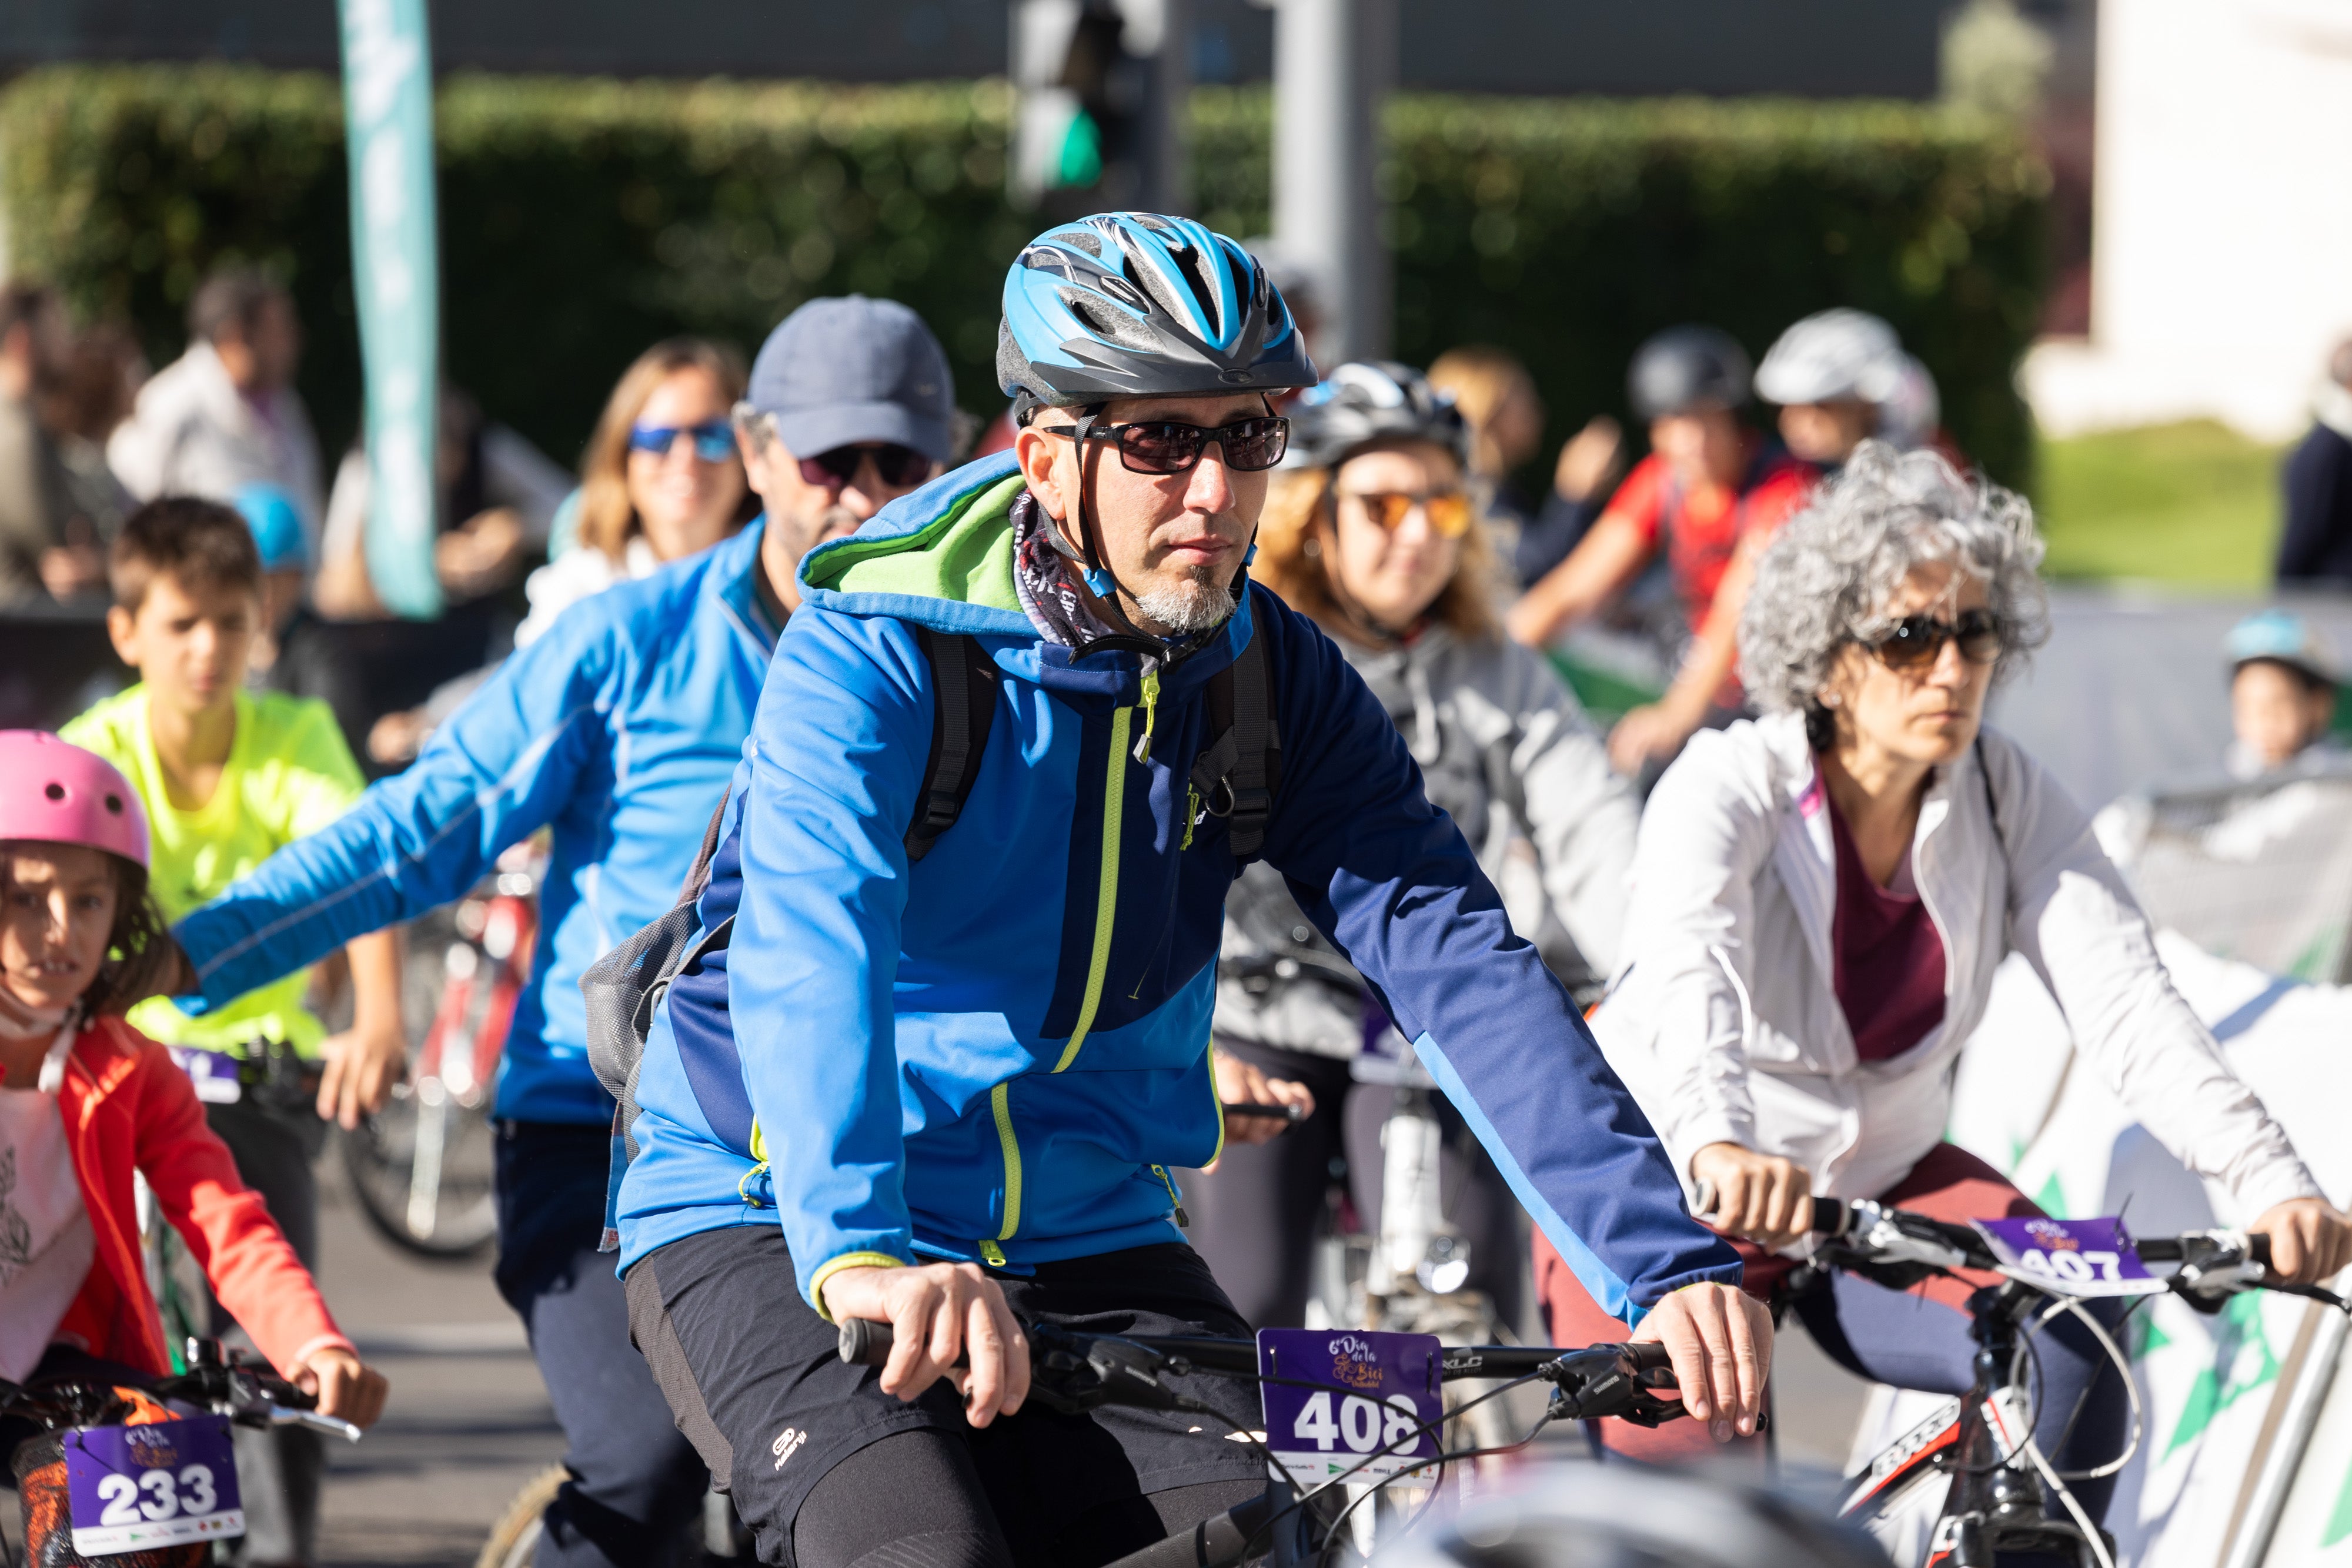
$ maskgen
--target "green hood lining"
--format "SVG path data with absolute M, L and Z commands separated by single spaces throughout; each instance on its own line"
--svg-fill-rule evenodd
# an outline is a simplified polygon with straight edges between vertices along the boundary
M 965 495 L 932 522 L 909 533 L 884 538 L 843 540 L 828 547 L 812 561 L 805 580 L 810 586 L 845 594 L 894 594 L 949 601 L 1022 613 L 1014 580 L 1010 508 L 1025 486 L 1017 471 L 994 485 Z

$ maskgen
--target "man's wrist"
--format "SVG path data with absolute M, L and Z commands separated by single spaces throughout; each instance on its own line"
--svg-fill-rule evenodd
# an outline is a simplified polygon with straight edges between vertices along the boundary
M 890 1269 L 908 1266 L 904 1259 L 886 1252 L 867 1250 L 843 1254 L 828 1260 L 814 1272 L 808 1294 L 812 1306 L 822 1320 L 829 1323 L 836 1321 L 825 1297 L 826 1287 L 837 1275 L 862 1269 Z

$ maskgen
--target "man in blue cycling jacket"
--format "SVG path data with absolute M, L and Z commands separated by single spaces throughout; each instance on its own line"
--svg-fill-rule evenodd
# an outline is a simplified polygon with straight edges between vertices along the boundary
M 317 957 L 341 941 L 457 898 L 492 868 L 499 852 L 545 827 L 553 830 L 530 986 L 515 1011 L 496 1100 L 499 1289 L 523 1319 L 567 1442 L 571 1479 L 549 1507 L 536 1560 L 541 1568 L 631 1568 L 657 1560 L 700 1504 L 707 1474 L 631 1344 L 621 1288 L 598 1248 L 604 1226 L 613 1103 L 586 1062 L 581 973 L 606 950 L 672 906 L 740 753 L 780 630 L 798 604 L 797 560 L 821 539 L 845 536 L 893 498 L 938 474 L 950 452 L 951 384 L 943 351 L 919 318 L 898 303 L 855 298 L 810 301 L 776 328 L 761 350 L 734 426 L 763 516 L 714 549 L 571 607 L 543 637 L 507 661 L 402 774 L 380 783 L 330 830 L 289 846 L 177 928 L 209 1001 L 221 1001 Z
M 949 474 L 801 562 L 802 609 L 779 645 L 728 800 L 698 919 L 707 936 L 656 1009 L 635 1084 L 635 1155 L 617 1190 L 623 1266 L 634 1330 L 679 1419 L 757 1534 L 761 1561 L 811 1567 L 1103 1563 L 1242 1501 L 1263 1487 L 1263 1462 L 1193 1415 L 1030 1409 L 1023 1319 L 1150 1335 L 1247 1333 L 1182 1235 L 1172 1168 L 1206 1165 L 1223 1134 L 1207 1053 L 1223 904 L 1254 835 L 1310 920 L 1358 967 L 1579 1277 L 1670 1350 L 1688 1408 L 1723 1438 L 1755 1429 L 1769 1333 L 1729 1248 L 1688 1218 L 1668 1158 L 1447 817 L 1432 807 L 1396 727 L 1326 637 L 1244 574 L 1266 480 L 1287 435 L 1270 398 L 1317 379 L 1280 296 L 1240 246 L 1183 219 L 1117 213 L 1055 228 L 1024 249 L 1006 279 L 997 368 L 1021 430 L 1013 450 Z M 906 844 L 936 754 L 936 671 L 961 655 L 955 633 L 973 639 L 995 707 L 961 815 L 917 859 Z M 1251 639 L 1261 640 L 1277 760 L 1270 798 L 1229 765 L 1244 727 L 1212 722 L 1221 688 L 1241 714 Z M 851 1316 L 891 1322 L 896 1350 L 881 1372 L 837 1360 L 834 1322 Z M 1195 1378 L 1192 1391 L 1238 1427 L 1260 1425 L 1254 1388 Z

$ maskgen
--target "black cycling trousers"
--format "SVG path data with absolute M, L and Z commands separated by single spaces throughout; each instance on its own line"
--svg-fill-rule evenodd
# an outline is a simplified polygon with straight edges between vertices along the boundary
M 1382 1166 L 1381 1130 L 1394 1104 L 1394 1091 L 1384 1085 L 1355 1083 L 1346 1061 L 1219 1038 L 1215 1049 L 1253 1063 L 1273 1077 L 1305 1082 L 1316 1099 L 1315 1113 L 1266 1145 L 1227 1146 L 1214 1172 L 1185 1172 L 1181 1180 L 1192 1224 L 1187 1236 L 1252 1327 L 1301 1327 L 1328 1187 L 1344 1185 L 1363 1229 L 1376 1235 L 1381 1217 Z M 1445 1217 L 1471 1244 L 1472 1270 L 1466 1287 L 1486 1293 L 1505 1327 L 1518 1331 L 1528 1239 L 1517 1203 L 1493 1161 L 1441 1093 L 1435 1097 L 1444 1134 L 1440 1196 Z
M 793 1554 L 801 1568 L 1096 1568 L 1263 1494 L 1263 1484 L 1252 1481 L 1209 1482 L 1107 1501 L 1072 1517 L 1050 1540 L 1030 1542 L 1017 1560 L 967 1444 L 941 1431 L 909 1429 L 883 1437 L 834 1467 L 802 1502 L 793 1531 Z M 877 1509 L 877 1497 L 895 1500 L 890 1509 Z
M 782 1568 L 959 1568 L 978 1564 L 1094 1568 L 1264 1492 L 1264 1462 L 1225 1433 L 1263 1425 L 1257 1389 L 1246 1381 L 1194 1374 L 1173 1381 L 1220 1416 L 1109 1406 L 1074 1416 L 1034 1401 L 975 1430 L 946 1382 L 905 1403 L 881 1392 L 878 1370 L 839 1361 L 837 1329 L 805 1304 L 781 1227 L 772 1221 L 698 1232 L 654 1249 L 632 1263 L 625 1283 L 632 1334 L 677 1419 L 754 1532 L 759 1561 Z M 1245 1329 L 1195 1253 L 1173 1242 L 992 1272 L 1016 1317 L 1094 1333 L 1242 1338 Z

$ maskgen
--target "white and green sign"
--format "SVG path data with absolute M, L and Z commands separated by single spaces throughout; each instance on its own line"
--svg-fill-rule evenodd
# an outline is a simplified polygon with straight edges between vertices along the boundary
M 379 598 L 396 614 L 423 620 L 438 614 L 443 601 L 434 568 L 436 498 L 438 285 L 432 117 L 432 81 L 425 0 L 340 0 L 351 182 L 355 292 L 364 363 L 365 434 L 370 470 L 365 541 L 369 570 Z

